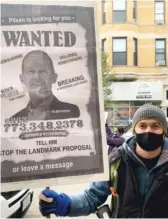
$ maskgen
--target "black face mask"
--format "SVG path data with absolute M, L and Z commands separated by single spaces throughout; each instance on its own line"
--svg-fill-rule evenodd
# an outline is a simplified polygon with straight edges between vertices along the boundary
M 163 147 L 164 143 L 163 134 L 157 134 L 149 132 L 145 133 L 139 134 L 136 133 L 136 141 L 141 148 L 147 151 L 153 151 L 159 148 L 160 146 Z

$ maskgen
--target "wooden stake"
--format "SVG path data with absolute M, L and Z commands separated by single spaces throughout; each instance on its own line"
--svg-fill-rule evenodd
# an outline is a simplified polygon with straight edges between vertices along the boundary
M 46 190 L 50 190 L 50 187 L 46 187 Z M 46 218 L 50 218 L 50 214 L 46 216 Z M 54 200 L 51 198 L 50 199 L 51 202 Z M 51 200 L 52 199 L 52 201 Z

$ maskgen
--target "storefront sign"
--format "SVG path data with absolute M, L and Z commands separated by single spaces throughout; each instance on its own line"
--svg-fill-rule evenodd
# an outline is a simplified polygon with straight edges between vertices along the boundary
M 152 89 L 151 84 L 147 83 L 140 83 L 142 84 L 137 84 L 137 89 L 136 98 L 139 99 L 151 99 L 152 97 Z

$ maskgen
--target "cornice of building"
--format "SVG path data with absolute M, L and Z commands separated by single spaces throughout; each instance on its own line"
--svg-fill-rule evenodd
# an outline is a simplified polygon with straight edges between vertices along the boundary
M 117 73 L 119 74 L 115 74 L 114 79 L 114 81 L 130 81 L 143 80 L 141 79 L 148 80 L 164 80 L 168 81 L 168 73 Z

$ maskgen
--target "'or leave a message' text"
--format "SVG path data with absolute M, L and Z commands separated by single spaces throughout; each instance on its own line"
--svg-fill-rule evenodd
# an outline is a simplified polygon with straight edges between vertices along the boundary
M 26 166 L 22 165 L 18 167 L 18 166 L 13 168 L 12 172 L 16 173 L 23 172 L 31 172 L 47 170 L 58 169 L 68 169 L 72 168 L 74 164 L 73 163 L 73 162 L 62 162 L 57 163 L 46 164 L 34 165 L 28 165 Z

